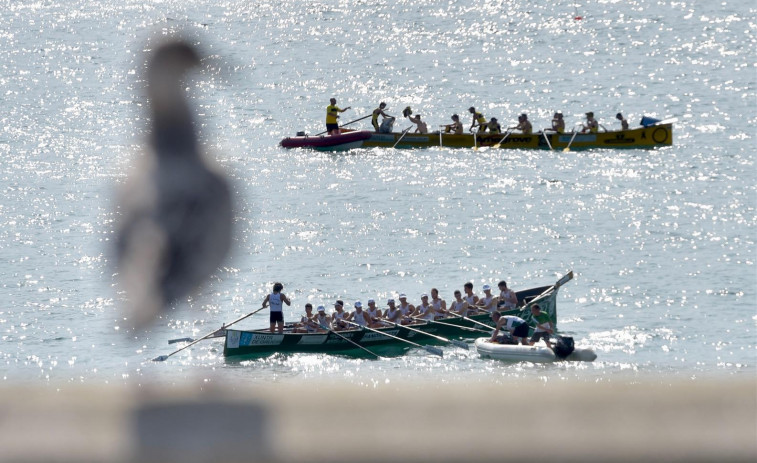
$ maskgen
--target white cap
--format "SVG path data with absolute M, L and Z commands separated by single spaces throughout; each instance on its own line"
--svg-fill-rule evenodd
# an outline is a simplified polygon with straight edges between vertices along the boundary
M 357 308 L 362 308 L 362 304 L 361 301 L 357 301 L 354 303 L 354 307 Z
M 399 296 L 399 300 L 400 299 L 406 298 L 406 295 L 404 293 L 400 293 L 402 294 L 399 294 L 398 298 Z
M 375 303 L 375 300 L 371 298 L 367 300 L 367 302 L 368 304 L 373 303 Z
M 419 297 L 424 298 L 428 298 L 428 294 L 424 293 Z
M 325 312 L 325 307 L 323 305 L 319 305 L 317 308 L 318 313 L 319 312 L 323 312 L 321 311 Z
M 482 286 L 484 291 L 491 290 L 491 289 L 490 285 L 486 284 Z

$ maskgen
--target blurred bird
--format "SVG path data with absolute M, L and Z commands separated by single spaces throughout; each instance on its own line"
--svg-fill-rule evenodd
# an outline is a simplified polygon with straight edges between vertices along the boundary
M 184 79 L 189 70 L 200 66 L 200 58 L 194 48 L 182 41 L 176 40 L 159 45 L 149 60 L 147 70 L 147 91 L 151 112 L 151 124 L 146 150 L 121 192 L 119 202 L 121 217 L 116 229 L 116 261 L 120 279 L 126 292 L 128 322 L 138 329 L 144 328 L 175 302 L 187 297 L 217 269 L 227 254 L 231 239 L 232 210 L 230 189 L 224 175 L 200 152 L 191 113 L 185 96 Z

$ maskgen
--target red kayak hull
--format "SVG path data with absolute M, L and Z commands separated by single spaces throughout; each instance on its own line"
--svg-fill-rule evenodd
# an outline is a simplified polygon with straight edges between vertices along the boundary
M 372 132 L 368 131 L 356 131 L 330 136 L 309 136 L 287 137 L 280 142 L 280 146 L 287 148 L 306 148 L 331 151 L 346 150 L 362 146 L 363 141 L 371 137 Z

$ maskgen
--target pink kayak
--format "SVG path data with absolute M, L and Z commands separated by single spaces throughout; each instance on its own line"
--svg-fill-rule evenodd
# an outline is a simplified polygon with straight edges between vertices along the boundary
M 327 135 L 317 136 L 305 136 L 287 137 L 280 142 L 280 145 L 285 148 L 308 148 L 325 151 L 342 151 L 362 147 L 363 141 L 371 137 L 372 132 L 368 131 L 355 131 L 331 136 Z

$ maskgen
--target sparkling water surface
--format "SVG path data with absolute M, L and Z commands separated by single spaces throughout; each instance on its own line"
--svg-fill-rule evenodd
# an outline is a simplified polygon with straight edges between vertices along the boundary
M 618 381 L 753 377 L 757 371 L 757 307 L 755 162 L 757 9 L 749 2 L 637 1 L 548 2 L 374 1 L 75 2 L 5 2 L 5 26 L 0 33 L 0 81 L 3 91 L 0 139 L 0 295 L 0 377 L 5 384 L 182 384 L 197 380 L 232 384 L 319 379 L 375 387 L 404 381 L 479 382 L 527 380 Z M 146 128 L 142 82 L 144 54 L 163 35 L 180 31 L 198 42 L 209 59 L 188 85 L 205 147 L 233 179 L 237 203 L 235 253 L 197 298 L 178 306 L 147 333 L 128 332 L 109 250 L 114 216 L 112 194 L 139 152 Z M 149 359 L 174 351 L 167 339 L 202 335 L 257 308 L 274 281 L 281 281 L 294 304 L 284 312 L 288 320 L 298 319 L 304 304 L 388 298 L 405 291 L 413 303 L 435 286 L 447 300 L 468 280 L 480 285 L 506 279 L 515 290 L 551 284 L 571 268 L 577 276 L 559 291 L 558 327 L 599 353 L 595 363 L 511 364 L 479 359 L 475 351 L 446 347 L 444 359 L 414 349 L 403 357 L 374 361 L 322 355 L 275 355 L 263 360 L 225 361 L 219 341 L 203 342 L 158 364 Z M 325 106 L 333 95 L 344 108 L 342 123 L 362 117 L 384 100 L 393 116 L 409 105 L 435 128 L 456 113 L 468 124 L 470 105 L 508 126 L 526 111 L 536 128 L 547 127 L 553 111 L 562 110 L 570 128 L 592 110 L 607 129 L 618 128 L 615 112 L 622 111 L 633 125 L 643 116 L 676 117 L 673 147 L 654 150 L 530 151 L 432 149 L 412 151 L 365 149 L 339 154 L 280 149 L 279 140 L 298 131 L 322 132 Z M 263 311 L 237 326 L 266 327 L 268 315 Z M 398 119 L 398 131 L 410 124 Z

